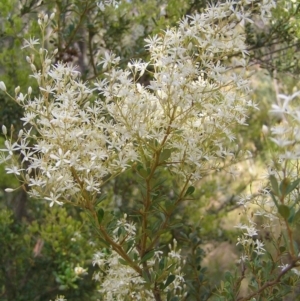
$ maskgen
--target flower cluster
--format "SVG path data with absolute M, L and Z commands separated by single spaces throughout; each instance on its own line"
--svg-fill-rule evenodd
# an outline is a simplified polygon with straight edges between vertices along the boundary
M 117 174 L 128 166 L 128 162 L 136 160 L 136 154 L 130 146 L 114 129 L 113 121 L 105 121 L 105 110 L 103 106 L 96 106 L 91 103 L 92 95 L 91 89 L 77 79 L 79 74 L 73 67 L 60 64 L 51 67 L 46 58 L 42 72 L 36 71 L 33 75 L 38 81 L 46 84 L 40 86 L 40 96 L 32 98 L 29 92 L 26 96 L 21 93 L 16 96 L 16 100 L 25 110 L 23 120 L 25 125 L 30 123 L 31 127 L 27 130 L 20 131 L 17 141 L 10 145 L 9 139 L 5 142 L 7 155 L 6 161 L 11 160 L 6 171 L 19 175 L 25 169 L 17 166 L 19 161 L 23 167 L 27 166 L 23 180 L 30 186 L 30 194 L 37 197 L 43 196 L 52 203 L 59 203 L 58 199 L 71 199 L 84 191 L 89 192 L 92 197 L 99 192 L 104 179 L 112 174 Z M 17 161 L 11 154 L 17 150 L 22 160 Z M 35 138 L 35 146 L 29 146 L 30 138 Z M 43 72 L 48 69 L 47 74 Z
M 105 8 L 110 6 L 114 6 L 114 7 L 118 5 L 118 1 L 114 0 L 104 0 L 106 1 L 101 1 L 97 2 L 97 5 L 101 11 L 105 11 Z
M 255 215 L 264 217 L 266 222 L 264 226 L 269 227 L 278 220 L 278 206 L 280 203 L 276 203 L 276 198 L 280 198 L 281 205 L 292 206 L 296 211 L 298 208 L 298 198 L 299 192 L 296 188 L 298 184 L 299 169 L 298 164 L 300 157 L 300 147 L 299 143 L 300 139 L 300 110 L 298 97 L 300 94 L 298 91 L 291 96 L 279 95 L 279 103 L 273 105 L 269 113 L 281 121 L 275 124 L 270 130 L 271 137 L 270 138 L 273 144 L 272 159 L 269 163 L 266 173 L 268 180 L 268 184 L 264 183 L 259 191 L 258 196 L 254 200 L 250 197 L 239 202 L 245 206 L 254 202 L 260 207 L 256 211 Z
M 293 95 L 289 96 L 279 94 L 279 102 L 271 107 L 270 114 L 280 121 L 270 128 L 270 139 L 272 146 L 271 160 L 267 169 L 267 181 L 265 175 L 262 186 L 254 197 L 247 196 L 242 198 L 238 203 L 244 206 L 247 215 L 248 225 L 241 224 L 236 227 L 244 231 L 243 236 L 239 237 L 237 244 L 243 246 L 243 253 L 239 261 L 243 267 L 246 262 L 252 265 L 253 273 L 259 274 L 254 264 L 250 262 L 251 255 L 254 251 L 258 256 L 267 253 L 274 259 L 273 266 L 279 267 L 280 277 L 282 277 L 291 270 L 298 281 L 299 272 L 297 268 L 299 260 L 298 247 L 294 237 L 300 217 L 299 194 L 299 172 L 300 146 L 299 148 L 300 134 L 300 119 L 299 92 L 295 92 Z M 268 240 L 273 240 L 273 246 L 266 248 L 264 243 L 256 237 L 264 237 L 259 231 L 254 219 L 261 222 L 260 228 L 267 233 Z M 272 255 L 272 248 L 276 248 L 277 255 Z M 249 215 L 250 207 L 253 212 Z M 290 258 L 287 262 L 286 256 Z
M 164 271 L 156 277 L 156 281 L 161 283 L 165 287 L 162 291 L 166 294 L 170 291 L 174 293 L 179 297 L 183 294 L 183 290 L 185 286 L 183 275 L 181 271 L 182 261 L 182 257 L 177 247 L 177 242 L 174 240 L 172 245 L 169 245 L 169 251 L 167 255 L 160 251 L 156 251 L 152 253 L 152 257 L 147 261 L 148 273 L 143 277 L 129 265 L 125 263 L 121 256 L 117 252 L 112 249 L 104 249 L 94 254 L 93 261 L 93 266 L 97 265 L 100 271 L 95 273 L 93 279 L 100 282 L 100 289 L 99 291 L 104 298 L 109 301 L 118 300 L 137 300 L 154 301 L 153 293 L 151 289 L 145 289 L 145 284 L 148 280 L 149 284 L 153 274 L 159 271 L 158 265 L 164 265 Z M 114 242 L 122 245 L 127 244 L 131 245 L 127 252 L 129 257 L 137 260 L 139 254 L 134 242 L 136 229 L 134 224 L 128 222 L 126 214 L 118 223 L 114 231 Z M 139 265 L 142 270 L 143 263 Z M 117 236 L 117 233 L 123 233 Z
M 155 164 L 169 169 L 186 180 L 197 180 L 214 169 L 220 168 L 222 162 L 233 159 L 235 144 L 231 150 L 228 145 L 235 139 L 234 130 L 237 124 L 244 125 L 248 108 L 256 105 L 247 98 L 249 86 L 245 69 L 246 63 L 245 37 L 239 28 L 240 16 L 239 8 L 241 3 L 237 1 L 229 1 L 208 8 L 202 13 L 184 18 L 177 28 L 167 29 L 164 35 L 146 39 L 146 46 L 150 54 L 150 61 L 146 63 L 139 60 L 130 62 L 125 70 L 113 66 L 103 79 L 95 84 L 100 97 L 96 98 L 89 84 L 81 82 L 79 72 L 72 66 L 59 63 L 51 65 L 55 52 L 51 55 L 44 48 L 36 49 L 37 40 L 28 45 L 34 52 L 27 58 L 40 90 L 33 92 L 29 86 L 27 95 L 20 93 L 18 87 L 14 98 L 24 109 L 23 123 L 30 126 L 20 132 L 17 141 L 13 143 L 7 138 L 4 151 L 9 154 L 2 159 L 8 163 L 7 171 L 23 178 L 24 183 L 28 184 L 32 196 L 45 198 L 51 205 L 88 196 L 92 199 L 101 192 L 103 184 L 129 167 L 136 161 L 146 168 Z M 141 85 L 138 81 L 147 69 L 152 73 L 152 79 L 147 87 Z M 103 63 L 112 66 L 119 62 L 113 54 L 105 56 Z M 41 13 L 39 23 L 43 30 L 50 18 Z M 42 67 L 39 71 L 35 64 L 35 55 L 40 58 Z M 12 154 L 17 152 L 21 159 L 16 159 Z M 232 64 L 240 69 L 239 73 L 232 68 Z M 228 58 L 236 54 L 234 61 Z M 30 141 L 35 141 L 32 147 Z

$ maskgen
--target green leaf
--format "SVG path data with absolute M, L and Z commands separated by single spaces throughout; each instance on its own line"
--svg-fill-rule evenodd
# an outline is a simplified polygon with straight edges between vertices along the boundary
M 161 163 L 166 161 L 171 156 L 172 150 L 170 149 L 164 149 L 160 154 L 159 158 L 159 162 Z
M 128 252 L 132 247 L 134 243 L 134 241 L 132 240 L 128 242 L 126 246 L 126 253 L 128 253 Z M 132 258 L 132 256 L 136 255 L 136 253 L 132 253 L 128 255 Z
M 275 195 L 271 190 L 270 194 L 274 203 L 275 203 L 276 207 L 278 207 L 278 203 L 276 199 Z
M 290 180 L 288 178 L 284 178 L 281 182 L 279 186 L 280 195 L 282 196 L 286 196 L 287 194 L 287 189 L 290 183 Z
M 99 198 L 96 199 L 95 206 L 98 206 L 101 202 L 105 200 L 107 195 L 106 194 L 102 194 Z
M 159 269 L 160 271 L 164 270 L 166 263 L 166 258 L 162 258 L 159 263 Z
M 185 196 L 192 195 L 194 193 L 195 189 L 195 187 L 194 186 L 190 186 L 189 188 L 188 186 L 187 192 L 186 190 Z
M 181 231 L 182 232 L 179 232 L 181 236 L 187 240 L 189 239 L 187 235 L 185 234 L 187 233 L 185 233 Z
M 164 286 L 164 288 L 165 288 L 172 283 L 175 279 L 175 275 L 171 275 L 173 274 L 169 275 Z
M 150 276 L 147 271 L 143 270 L 142 273 L 143 279 L 147 282 L 145 283 L 149 283 L 147 284 L 151 283 L 151 279 Z
M 279 205 L 278 207 L 278 211 L 280 214 L 284 219 L 288 219 L 288 218 L 290 214 L 290 208 L 288 206 L 284 205 Z
M 285 252 L 286 251 L 286 247 L 284 246 L 280 246 L 279 250 L 281 254 Z
M 300 209 L 295 213 L 293 221 L 296 222 L 298 222 L 300 219 Z
M 288 218 L 288 223 L 291 223 L 289 224 L 293 223 L 295 215 L 295 210 L 292 206 L 290 209 L 290 214 Z
M 298 186 L 300 182 L 300 178 L 294 181 L 289 185 L 287 186 L 286 191 L 286 195 L 287 195 L 291 192 Z
M 137 168 L 138 174 L 143 178 L 147 178 L 148 174 L 148 172 L 144 169 L 142 165 L 138 165 Z
M 128 266 L 129 265 L 127 261 L 126 261 L 121 258 L 119 258 L 119 263 L 121 263 L 123 265 Z
M 299 248 L 298 243 L 294 240 L 293 239 L 293 243 L 294 249 L 296 254 L 299 254 Z
M 159 213 L 160 217 L 163 222 L 165 222 L 166 218 L 164 213 L 160 212 Z
M 183 223 L 177 222 L 179 223 L 174 223 L 170 225 L 169 226 L 170 229 L 182 228 L 183 227 Z
M 97 216 L 99 224 L 101 224 L 102 221 L 104 216 L 104 210 L 101 208 L 100 208 L 97 213 Z
M 272 193 L 273 191 L 274 195 L 278 196 L 279 194 L 278 184 L 277 180 L 274 175 L 271 175 L 269 178 L 272 188 Z
M 149 145 L 154 148 L 156 148 L 159 144 L 160 143 L 156 140 L 158 139 L 149 139 Z
M 142 257 L 141 262 L 142 263 L 153 257 L 154 255 L 155 250 L 152 250 L 148 252 Z

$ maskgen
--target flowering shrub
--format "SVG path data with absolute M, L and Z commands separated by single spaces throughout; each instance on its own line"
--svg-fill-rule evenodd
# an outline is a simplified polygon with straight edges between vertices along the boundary
M 248 300 L 259 296 L 268 300 L 273 300 L 275 293 L 278 300 L 289 294 L 298 296 L 299 278 L 299 243 L 297 239 L 297 230 L 300 215 L 299 206 L 299 147 L 299 107 L 297 99 L 299 91 L 290 96 L 278 95 L 281 101 L 277 104 L 273 104 L 270 113 L 280 118 L 281 122 L 272 127 L 270 139 L 273 143 L 272 159 L 267 172 L 267 180 L 263 181 L 261 189 L 253 196 L 243 196 L 238 203 L 244 206 L 247 223 L 238 225 L 243 231 L 243 235 L 238 238 L 238 245 L 242 245 L 243 253 L 239 261 L 242 271 L 240 278 L 235 281 L 240 282 L 244 279 L 249 279 L 249 288 L 253 291 L 246 297 L 242 297 L 237 300 Z M 258 216 L 261 224 L 257 225 Z
M 249 84 L 247 72 L 247 54 L 243 26 L 244 22 L 251 22 L 250 17 L 253 11 L 244 7 L 249 4 L 265 21 L 270 15 L 270 9 L 275 6 L 273 1 L 237 1 L 231 0 L 224 3 L 212 4 L 200 14 L 185 17 L 176 28 L 169 28 L 162 34 L 146 39 L 146 47 L 149 52 L 149 61 L 131 60 L 125 69 L 118 67 L 120 58 L 108 51 L 100 62 L 106 72 L 102 78 L 90 83 L 82 82 L 77 67 L 60 62 L 53 63 L 58 50 L 45 49 L 47 32 L 55 15 L 39 14 L 38 23 L 42 31 L 42 40 L 31 38 L 25 41 L 24 48 L 29 49 L 31 53 L 26 57 L 39 88 L 38 92 L 29 87 L 25 95 L 17 86 L 14 97 L 8 92 L 4 83 L 0 81 L 0 88 L 24 109 L 24 129 L 19 132 L 16 141 L 12 141 L 13 127 L 9 136 L 6 126 L 1 127 L 6 139 L 1 159 L 6 165 L 6 172 L 17 176 L 30 196 L 48 201 L 50 206 L 68 204 L 79 207 L 87 212 L 95 229 L 95 234 L 102 247 L 93 257 L 93 265 L 100 269 L 94 275 L 94 279 L 100 281 L 99 295 L 106 300 L 193 300 L 192 289 L 187 287 L 188 281 L 182 271 L 186 260 L 178 249 L 176 239 L 166 249 L 161 243 L 162 235 L 181 225 L 175 224 L 172 218 L 176 209 L 185 201 L 190 199 L 195 189 L 194 185 L 205 176 L 222 169 L 234 175 L 233 164 L 238 155 L 234 141 L 237 127 L 246 125 L 247 111 L 256 106 L 249 97 Z M 274 287 L 286 284 L 288 273 L 298 265 L 298 253 L 293 238 L 293 229 L 298 215 L 297 167 L 294 163 L 298 156 L 297 143 L 299 135 L 296 122 L 298 118 L 298 111 L 285 111 L 294 96 L 285 101 L 284 108 L 274 107 L 274 111 L 287 116 L 293 125 L 289 124 L 272 129 L 275 144 L 284 149 L 279 162 L 275 162 L 270 176 L 271 190 L 263 190 L 262 199 L 255 202 L 262 210 L 255 213 L 270 221 L 263 226 L 270 226 L 275 219 L 285 225 L 281 236 L 276 237 L 277 257 L 270 256 L 272 260 L 265 260 L 266 248 L 261 239 L 257 238 L 258 231 L 252 214 L 248 214 L 248 223 L 237 226 L 245 232 L 237 241 L 245 249 L 240 261 L 242 269 L 241 277 L 228 274 L 217 295 L 218 300 L 249 300 L 257 295 L 266 296 L 272 294 Z M 107 210 L 103 205 L 105 186 L 130 169 L 135 176 L 140 200 L 131 211 L 121 215 Z M 168 190 L 174 189 L 172 198 L 167 197 L 161 190 L 167 172 L 177 184 L 175 188 L 170 183 Z M 254 292 L 245 297 L 239 297 L 240 284 L 248 272 L 251 277 L 248 288 Z M 282 254 L 289 254 L 292 260 L 277 271 Z M 78 267 L 73 271 L 77 278 L 86 273 L 84 268 Z M 144 85 L 142 80 L 146 73 L 150 78 L 149 85 Z M 101 10 L 112 1 L 98 2 Z M 241 200 L 241 204 L 248 210 L 248 202 Z M 287 246 L 280 243 L 284 236 L 288 242 Z M 290 291 L 289 287 L 277 295 L 283 295 Z M 296 140 L 285 139 L 289 135 L 295 136 Z

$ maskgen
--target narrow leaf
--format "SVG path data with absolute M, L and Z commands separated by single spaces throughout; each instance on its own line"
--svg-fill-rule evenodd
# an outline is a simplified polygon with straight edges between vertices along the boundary
M 278 208 L 278 203 L 276 199 L 275 194 L 272 192 L 270 192 L 270 194 L 277 208 Z
M 164 288 L 165 288 L 172 283 L 175 279 L 175 275 L 171 275 L 173 274 L 169 275 L 164 286 Z
M 97 216 L 99 224 L 101 224 L 102 221 L 104 216 L 104 210 L 101 208 L 100 208 L 97 213 Z
M 105 200 L 107 195 L 105 194 L 103 194 L 96 200 L 95 205 L 96 206 L 97 206 L 104 200 Z
M 146 282 L 146 283 L 150 284 L 148 283 L 151 283 L 151 280 L 147 272 L 148 271 L 143 270 L 142 273 L 142 275 L 144 279 Z
M 288 178 L 284 178 L 281 182 L 279 186 L 280 195 L 282 196 L 286 196 L 287 194 L 287 189 L 290 183 L 290 180 Z
M 295 215 L 293 220 L 297 223 L 300 219 L 300 210 L 298 210 Z
M 141 264 L 142 263 L 146 261 L 154 256 L 154 252 L 156 251 L 152 250 L 150 251 L 143 256 L 141 260 Z
M 273 191 L 274 195 L 278 196 L 279 194 L 278 184 L 277 180 L 274 175 L 271 175 L 269 178 L 269 179 L 271 183 L 272 189 L 272 193 Z
M 167 160 L 168 160 L 171 155 L 172 151 L 171 149 L 164 149 L 160 154 L 159 158 L 159 162 L 161 163 L 166 161 Z
M 166 261 L 165 259 L 167 258 L 162 258 L 159 263 L 159 269 L 161 272 L 164 268 L 166 263 Z
M 119 263 L 123 265 L 129 265 L 128 262 L 120 258 L 119 259 Z
M 187 192 L 186 190 L 185 196 L 192 195 L 194 193 L 195 189 L 195 187 L 194 186 L 190 186 L 189 188 L 188 186 Z
M 144 169 L 142 165 L 138 165 L 137 168 L 138 174 L 143 178 L 147 178 L 148 174 L 148 172 Z
M 278 211 L 280 214 L 284 219 L 288 219 L 288 218 L 290 214 L 290 210 L 288 206 L 284 205 L 279 205 L 278 207 Z
M 294 181 L 289 185 L 288 186 L 286 189 L 286 195 L 293 191 L 299 184 L 300 182 L 300 178 Z

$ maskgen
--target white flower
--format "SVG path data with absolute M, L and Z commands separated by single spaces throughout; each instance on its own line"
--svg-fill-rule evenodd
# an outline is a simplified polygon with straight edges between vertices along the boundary
M 22 173 L 19 173 L 25 169 L 21 169 L 17 166 L 12 166 L 10 167 L 6 167 L 5 169 L 7 174 L 12 174 L 19 175 Z
M 93 178 L 93 177 L 90 176 L 89 178 L 85 178 L 84 180 L 87 185 L 86 188 L 87 191 L 91 191 L 91 192 L 93 191 L 100 192 L 99 185 L 100 187 L 100 183 L 96 183 Z
M 248 261 L 249 259 L 250 258 L 246 255 L 244 254 L 243 253 L 238 261 L 238 263 L 242 263 Z
M 285 271 L 288 267 L 289 269 L 289 264 L 284 264 L 282 265 L 277 266 L 282 270 L 280 271 Z
M 69 157 L 70 151 L 69 149 L 67 152 L 63 153 L 62 149 L 60 147 L 57 154 L 58 155 L 52 154 L 50 154 L 50 158 L 54 159 L 55 161 L 56 159 L 56 164 L 55 164 L 58 168 L 61 164 L 66 163 L 70 163 L 70 161 L 65 158 L 68 158 Z
M 28 40 L 24 39 L 24 45 L 21 49 L 27 48 L 28 47 L 32 49 L 34 49 L 35 45 L 41 44 L 39 43 L 39 39 L 35 39 L 33 38 L 35 37 L 31 38 Z
M 114 0 L 103 0 L 105 1 L 101 1 L 97 2 L 97 5 L 102 12 L 105 11 L 105 6 L 112 6 L 117 7 L 118 5 L 118 1 Z
M 103 64 L 103 69 L 106 69 L 108 66 L 118 64 L 119 60 L 120 62 L 120 57 L 116 57 L 112 52 L 107 52 L 107 51 L 104 53 L 105 57 L 99 62 L 99 66 L 101 64 Z
M 297 268 L 294 268 L 290 270 L 299 277 L 300 277 L 300 272 Z
M 50 192 L 50 196 L 49 197 L 45 197 L 45 200 L 49 200 L 50 202 L 49 206 L 51 207 L 55 204 L 62 205 L 63 203 L 63 202 L 57 200 L 60 198 L 61 194 L 55 194 L 54 192 Z
M 87 275 L 85 274 L 87 274 L 87 269 L 85 269 L 79 266 L 75 267 L 74 271 L 77 276 Z
M 264 254 L 266 250 L 262 247 L 264 247 L 264 243 L 260 241 L 257 239 L 256 239 L 254 244 L 255 246 L 254 252 L 258 253 L 256 254 L 258 255 L 262 255 Z

